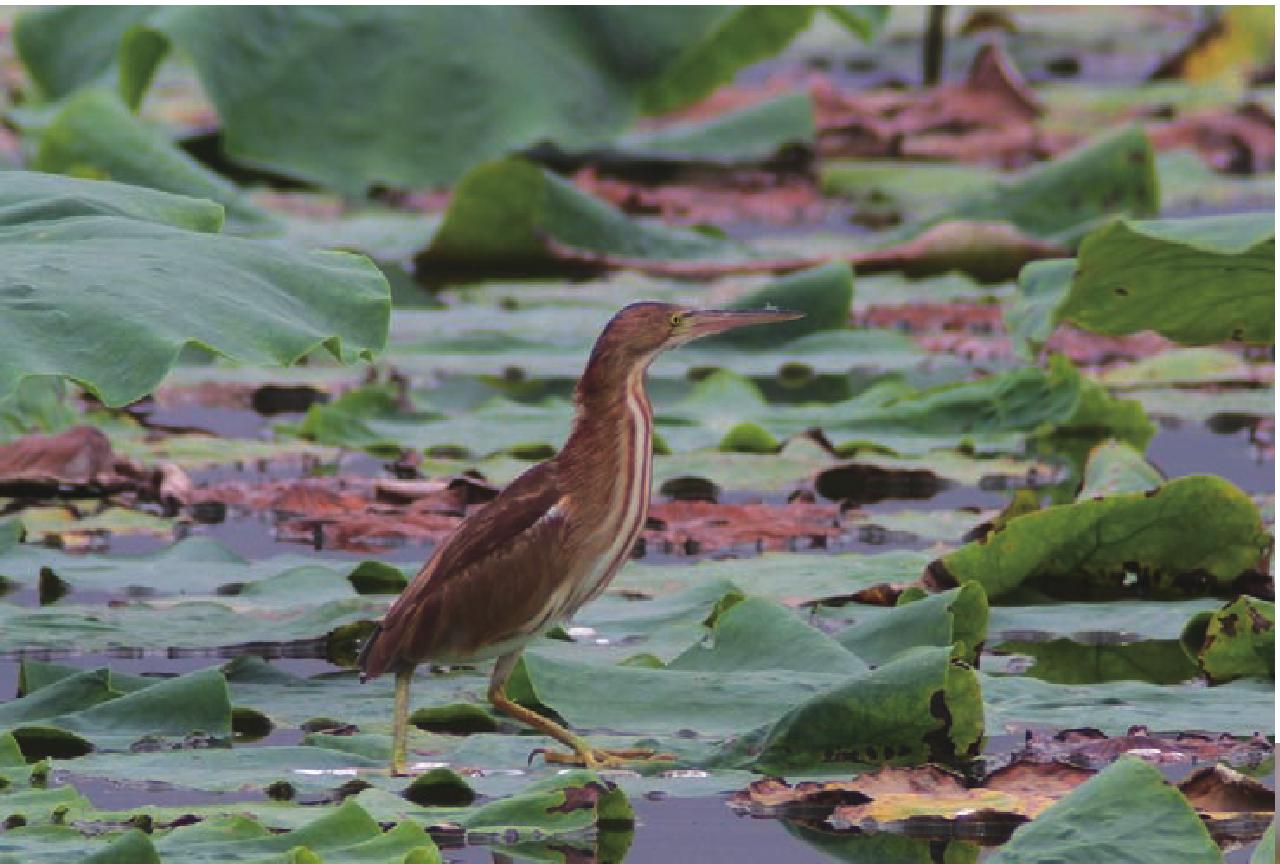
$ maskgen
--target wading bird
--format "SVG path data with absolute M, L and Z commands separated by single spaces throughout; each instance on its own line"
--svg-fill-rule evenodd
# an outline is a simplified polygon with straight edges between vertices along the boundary
M 568 746 L 588 768 L 610 766 L 641 755 L 635 751 L 600 751 L 566 728 L 508 698 L 503 689 L 525 645 L 601 593 L 630 554 L 647 518 L 652 474 L 652 413 L 644 382 L 647 369 L 659 353 L 698 338 L 745 326 L 802 318 L 795 312 L 698 310 L 659 302 L 640 302 L 624 308 L 610 320 L 598 338 L 574 393 L 575 417 L 569 437 L 558 455 L 524 472 L 489 503 L 469 516 L 446 538 L 394 604 L 363 647 L 358 662 L 365 680 L 391 670 L 395 675 L 392 773 L 404 773 L 410 686 L 416 665 L 428 661 L 450 664 L 496 658 L 487 696 L 495 708 Z

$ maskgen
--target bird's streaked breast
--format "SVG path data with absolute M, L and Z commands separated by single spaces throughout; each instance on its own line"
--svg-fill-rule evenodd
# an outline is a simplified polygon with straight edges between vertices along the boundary
M 569 615 L 582 605 L 600 594 L 630 554 L 642 529 L 648 510 L 652 472 L 652 411 L 643 386 L 643 370 L 628 379 L 624 401 L 627 433 L 617 461 L 618 476 L 611 495 L 607 511 L 599 516 L 606 523 L 594 528 L 609 542 L 590 566 L 590 570 L 578 584 L 569 597 L 564 615 Z M 584 514 L 589 520 L 593 514 Z

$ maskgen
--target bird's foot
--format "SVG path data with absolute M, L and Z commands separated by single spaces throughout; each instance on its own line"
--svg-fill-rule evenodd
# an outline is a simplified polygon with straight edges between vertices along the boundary
M 622 749 L 603 749 L 585 746 L 570 753 L 543 749 L 534 750 L 531 756 L 541 754 L 545 762 L 549 764 L 582 766 L 592 770 L 628 768 L 639 763 L 660 762 L 669 762 L 675 759 L 674 754 L 660 753 L 648 748 Z

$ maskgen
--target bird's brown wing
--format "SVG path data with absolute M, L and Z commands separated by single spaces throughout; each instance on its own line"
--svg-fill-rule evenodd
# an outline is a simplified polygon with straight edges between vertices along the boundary
M 491 646 L 536 632 L 555 611 L 556 588 L 562 584 L 565 536 L 565 514 L 556 507 L 563 497 L 552 461 L 527 470 L 484 507 L 472 514 L 445 540 L 389 610 L 379 628 L 366 644 L 358 662 L 366 678 L 429 659 L 464 658 Z

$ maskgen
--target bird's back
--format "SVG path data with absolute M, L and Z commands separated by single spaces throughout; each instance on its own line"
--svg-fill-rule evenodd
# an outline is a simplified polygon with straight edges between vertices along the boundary
M 493 500 L 466 518 L 440 546 L 389 610 L 381 624 L 365 645 L 358 662 L 366 678 L 431 659 L 446 662 L 497 656 L 504 644 L 526 640 L 547 626 L 557 610 L 553 606 L 570 538 L 554 459 L 524 472 Z

